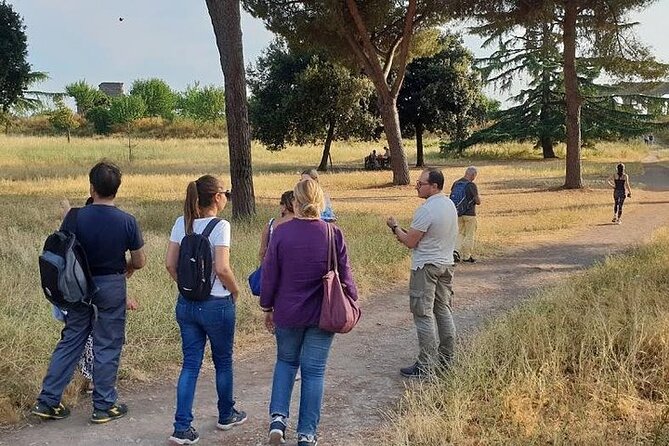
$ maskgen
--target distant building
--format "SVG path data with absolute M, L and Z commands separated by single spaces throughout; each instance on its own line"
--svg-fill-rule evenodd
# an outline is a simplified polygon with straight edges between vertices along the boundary
M 107 95 L 113 97 L 122 96 L 124 93 L 123 86 L 123 82 L 103 82 L 99 84 L 99 89 Z

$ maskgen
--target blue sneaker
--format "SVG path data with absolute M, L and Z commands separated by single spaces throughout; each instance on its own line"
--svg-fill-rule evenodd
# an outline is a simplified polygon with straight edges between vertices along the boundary
M 183 431 L 179 431 L 175 430 L 170 438 L 169 436 L 169 441 L 181 445 L 189 445 L 196 444 L 199 440 L 199 435 L 195 429 L 191 425 L 187 430 Z
M 228 430 L 235 426 L 243 424 L 247 420 L 247 416 L 246 412 L 242 411 L 238 411 L 233 407 L 232 412 L 230 417 L 224 420 L 219 420 L 217 424 L 217 428 L 223 430 Z

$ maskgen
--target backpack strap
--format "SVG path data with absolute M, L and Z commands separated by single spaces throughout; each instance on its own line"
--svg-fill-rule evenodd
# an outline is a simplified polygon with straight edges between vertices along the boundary
M 77 216 L 80 208 L 76 207 L 70 209 L 63 220 L 62 224 L 60 229 L 66 231 L 70 232 L 74 234 L 76 232 L 77 224 Z
M 220 218 L 213 218 L 207 225 L 202 233 L 203 236 L 208 238 L 215 227 L 222 219 Z

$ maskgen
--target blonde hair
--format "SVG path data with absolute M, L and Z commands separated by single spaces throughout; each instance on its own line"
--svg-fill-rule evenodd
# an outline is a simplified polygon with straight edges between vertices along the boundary
M 297 183 L 294 189 L 294 196 L 295 202 L 294 209 L 295 213 L 298 217 L 311 218 L 319 218 L 324 206 L 324 195 L 321 187 L 315 180 L 309 179 Z

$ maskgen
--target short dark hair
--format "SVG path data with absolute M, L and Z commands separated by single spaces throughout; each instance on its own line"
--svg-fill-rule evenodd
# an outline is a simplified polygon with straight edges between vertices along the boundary
M 89 181 L 96 193 L 102 198 L 114 198 L 121 184 L 121 179 L 122 175 L 119 167 L 112 163 L 107 161 L 101 161 L 92 168 L 89 173 Z
M 444 185 L 444 178 L 443 174 L 440 169 L 433 168 L 429 168 L 424 171 L 428 172 L 428 182 L 431 184 L 436 184 L 439 190 L 442 190 Z

